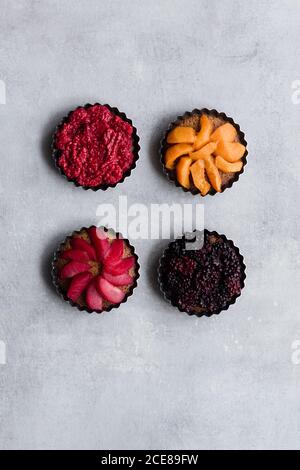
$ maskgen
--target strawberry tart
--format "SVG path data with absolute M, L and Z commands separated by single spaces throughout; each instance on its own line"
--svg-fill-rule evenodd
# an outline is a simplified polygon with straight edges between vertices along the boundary
M 137 284 L 139 266 L 138 258 L 128 240 L 109 229 L 92 226 L 75 232 L 62 243 L 55 254 L 52 266 L 52 277 L 57 290 L 71 305 L 83 310 L 100 313 L 111 309 L 126 301 L 133 291 Z

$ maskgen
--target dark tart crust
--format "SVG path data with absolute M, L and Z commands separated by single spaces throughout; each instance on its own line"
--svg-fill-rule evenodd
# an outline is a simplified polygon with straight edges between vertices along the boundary
M 160 148 L 160 154 L 161 162 L 163 166 L 164 172 L 170 181 L 174 182 L 177 187 L 179 187 L 186 192 L 190 192 L 194 195 L 199 195 L 203 197 L 198 189 L 192 183 L 190 189 L 187 189 L 178 183 L 176 175 L 176 170 L 170 170 L 166 168 L 164 160 L 166 151 L 170 146 L 167 142 L 167 136 L 171 130 L 178 126 L 185 127 L 192 127 L 197 133 L 200 129 L 200 117 L 204 114 L 212 118 L 214 126 L 213 131 L 218 127 L 228 122 L 234 126 L 237 132 L 237 136 L 235 141 L 247 147 L 247 144 L 244 133 L 240 129 L 239 125 L 235 123 L 233 119 L 229 117 L 224 113 L 220 113 L 214 109 L 210 110 L 206 108 L 200 109 L 195 109 L 191 112 L 185 112 L 182 116 L 178 116 L 176 120 L 170 124 L 163 137 Z M 231 187 L 234 182 L 238 180 L 240 175 L 244 172 L 244 168 L 247 163 L 247 156 L 248 152 L 247 148 L 242 158 L 243 166 L 239 172 L 231 173 L 225 173 L 219 170 L 222 182 L 222 192 Z M 213 195 L 217 193 L 212 186 L 210 190 L 207 194 Z
M 236 299 L 240 296 L 246 276 L 243 258 L 236 246 L 223 235 L 205 229 L 204 232 L 194 231 L 190 236 L 186 235 L 170 243 L 160 259 L 158 274 L 160 288 L 166 300 L 181 311 L 190 315 L 207 316 L 218 314 L 223 310 L 227 310 L 230 305 L 235 303 Z M 193 250 L 187 248 L 186 241 L 192 241 L 198 243 Z

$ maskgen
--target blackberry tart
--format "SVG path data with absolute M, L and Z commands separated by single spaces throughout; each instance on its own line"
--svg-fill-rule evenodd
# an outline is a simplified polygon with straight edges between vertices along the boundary
M 52 278 L 57 290 L 65 300 L 80 310 L 85 310 L 90 313 L 108 311 L 126 301 L 137 285 L 137 280 L 139 276 L 139 269 L 138 258 L 128 240 L 122 238 L 121 234 L 117 233 L 109 229 L 92 226 L 74 232 L 61 244 L 55 254 L 52 264 Z
M 211 232 L 205 229 L 203 232 L 195 231 L 171 242 L 161 258 L 158 271 L 160 288 L 166 299 L 181 311 L 190 315 L 207 316 L 218 314 L 223 310 L 227 310 L 230 305 L 234 303 L 241 294 L 246 276 L 243 258 L 231 240 L 226 239 L 225 235 L 220 235 L 216 232 Z
M 170 180 L 174 181 L 176 185 L 193 194 L 200 194 L 201 196 L 212 195 L 223 191 L 237 181 L 245 166 L 247 153 L 244 134 L 233 120 L 225 115 L 214 110 L 203 109 L 201 110 L 195 109 L 191 112 L 187 112 L 170 125 L 163 139 L 161 147 L 161 159 L 166 173 Z
M 130 175 L 133 168 L 135 168 L 139 150 L 139 140 L 136 129 L 128 118 L 116 108 L 97 103 L 93 105 L 89 104 L 77 108 L 66 116 L 56 129 L 52 143 L 54 161 L 61 174 L 77 186 L 96 191 L 100 189 L 105 190 L 109 187 L 114 187 Z

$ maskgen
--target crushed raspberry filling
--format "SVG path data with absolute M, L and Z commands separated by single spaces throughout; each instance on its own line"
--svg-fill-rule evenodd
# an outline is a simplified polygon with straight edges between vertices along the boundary
M 59 150 L 58 165 L 63 171 L 67 177 L 75 181 L 82 186 L 94 187 L 99 185 L 114 184 L 120 181 L 125 173 L 131 166 L 133 162 L 132 139 L 133 127 L 112 112 L 104 106 L 96 104 L 88 108 L 79 108 L 72 112 L 67 121 L 58 130 L 55 137 L 55 146 Z

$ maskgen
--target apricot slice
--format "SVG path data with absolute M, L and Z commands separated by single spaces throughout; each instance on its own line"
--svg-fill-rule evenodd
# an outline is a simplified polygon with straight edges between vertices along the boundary
M 188 157 L 181 157 L 179 161 L 176 166 L 176 171 L 177 179 L 181 186 L 182 186 L 188 189 L 190 188 L 190 166 L 192 162 L 192 159 Z
M 196 133 L 194 129 L 191 127 L 182 127 L 178 126 L 171 130 L 168 134 L 167 139 L 167 143 L 171 144 L 182 143 L 194 143 L 196 137 Z
M 204 161 L 200 159 L 191 165 L 190 169 L 192 177 L 194 184 L 200 191 L 203 197 L 207 194 L 211 187 L 209 183 L 205 178 L 205 165 Z
M 214 189 L 218 192 L 222 191 L 221 190 L 221 177 L 219 172 L 214 162 L 214 157 L 210 156 L 205 159 L 205 167 L 207 174 L 209 180 Z
M 246 149 L 244 145 L 241 144 L 236 142 L 232 143 L 223 141 L 219 141 L 217 146 L 216 153 L 216 154 L 221 156 L 226 160 L 231 163 L 238 162 L 244 154 Z
M 217 141 L 222 140 L 228 142 L 233 142 L 237 136 L 237 132 L 235 128 L 232 124 L 228 123 L 225 123 L 217 128 L 211 135 L 210 138 L 213 141 Z
M 192 145 L 186 144 L 177 144 L 170 146 L 167 150 L 165 156 L 165 165 L 167 169 L 173 169 L 174 167 L 175 160 L 179 157 L 190 153 L 193 149 Z
M 211 142 L 207 144 L 200 149 L 196 151 L 190 153 L 189 156 L 194 160 L 202 159 L 204 160 L 214 152 L 217 148 L 217 142 Z
M 209 142 L 211 133 L 213 128 L 213 123 L 212 121 L 207 115 L 203 114 L 200 118 L 200 131 L 197 133 L 195 142 L 194 143 L 194 150 L 198 150 L 199 149 Z
M 230 163 L 226 160 L 221 157 L 222 156 L 217 156 L 215 160 L 215 164 L 218 169 L 225 173 L 234 172 L 238 172 L 241 170 L 243 166 L 243 162 L 239 161 L 238 161 L 234 163 Z

